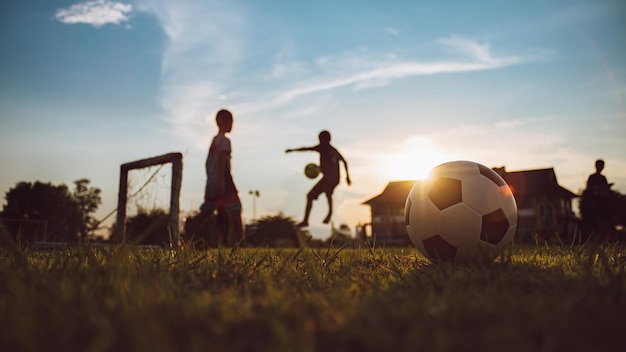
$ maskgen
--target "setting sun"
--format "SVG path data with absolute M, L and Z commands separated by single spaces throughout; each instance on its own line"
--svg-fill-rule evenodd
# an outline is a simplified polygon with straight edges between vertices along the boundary
M 444 162 L 449 161 L 445 154 L 438 150 L 428 138 L 418 137 L 410 140 L 404 143 L 405 150 L 399 151 L 391 155 L 388 160 L 389 165 L 385 173 L 388 179 L 393 180 L 414 180 L 426 178 L 429 174 L 432 168 Z

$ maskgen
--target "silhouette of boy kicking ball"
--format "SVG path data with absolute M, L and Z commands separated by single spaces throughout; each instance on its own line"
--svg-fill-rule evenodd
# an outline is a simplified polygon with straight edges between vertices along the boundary
M 328 213 L 323 222 L 325 224 L 329 223 L 332 215 L 333 207 L 332 195 L 334 190 L 340 181 L 340 174 L 339 161 L 343 162 L 346 174 L 346 181 L 348 185 L 351 185 L 347 162 L 338 150 L 330 144 L 331 136 L 329 132 L 325 130 L 319 133 L 319 144 L 311 147 L 303 147 L 295 149 L 288 149 L 284 152 L 288 153 L 296 151 L 300 152 L 307 151 L 314 151 L 320 153 L 320 170 L 323 176 L 312 188 L 307 195 L 307 201 L 305 213 L 303 221 L 296 226 L 301 227 L 307 227 L 313 201 L 317 199 L 321 193 L 325 193 L 328 203 Z

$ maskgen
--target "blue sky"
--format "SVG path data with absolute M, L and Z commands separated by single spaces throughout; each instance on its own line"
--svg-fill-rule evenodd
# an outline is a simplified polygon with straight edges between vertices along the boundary
M 183 212 L 196 209 L 202 201 L 206 150 L 215 131 L 214 112 L 227 107 L 236 116 L 233 134 L 233 173 L 244 207 L 244 219 L 252 218 L 252 199 L 247 191 L 258 189 L 257 216 L 281 212 L 300 220 L 307 191 L 314 183 L 303 176 L 303 165 L 317 159 L 314 153 L 285 154 L 284 149 L 317 144 L 318 131 L 330 129 L 333 143 L 348 160 L 353 183 L 350 188 L 342 181 L 335 194 L 335 224 L 369 222 L 369 208 L 360 204 L 381 191 L 389 180 L 416 179 L 439 163 L 460 159 L 476 161 L 490 167 L 505 166 L 509 171 L 554 167 L 560 184 L 576 193 L 583 187 L 597 157 L 606 160 L 605 174 L 617 190 L 626 193 L 626 44 L 626 3 L 622 1 L 325 1 L 256 1 L 134 0 L 59 1 L 21 0 L 0 4 L 0 189 L 4 194 L 20 180 L 72 184 L 73 179 L 87 178 L 104 192 L 99 217 L 116 208 L 119 164 L 175 151 L 184 153 L 184 175 L 181 204 Z M 325 199 L 316 201 L 311 221 L 313 234 L 325 238 L 329 228 L 321 225 L 326 209 Z M 165 176 L 161 176 L 146 203 L 166 203 Z

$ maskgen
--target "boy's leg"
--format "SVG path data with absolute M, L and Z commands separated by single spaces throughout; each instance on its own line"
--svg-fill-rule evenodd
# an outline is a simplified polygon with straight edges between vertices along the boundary
M 328 224 L 330 221 L 332 216 L 333 210 L 333 198 L 332 200 L 334 190 L 338 184 L 338 180 L 335 182 L 329 183 L 327 188 L 324 192 L 327 198 L 328 206 L 328 211 L 327 215 L 323 221 L 324 224 Z
M 323 221 L 324 224 L 328 224 L 330 221 L 332 214 L 333 210 L 333 206 L 332 193 L 330 192 L 325 192 L 326 195 L 328 203 L 328 211 L 327 215 Z
M 226 219 L 225 233 L 229 240 L 227 245 L 238 246 L 245 246 L 245 236 L 243 227 L 243 223 L 241 215 L 241 202 L 237 194 L 227 197 L 223 204 L 224 208 L 221 210 L 224 212 Z M 232 237 L 230 237 L 230 232 L 232 229 Z
M 298 227 L 307 227 L 310 214 L 312 207 L 313 201 L 317 199 L 320 194 L 324 192 L 325 184 L 325 179 L 323 178 L 315 185 L 314 185 L 307 195 L 307 201 L 305 210 L 305 214 L 302 222 L 296 225 Z
M 308 220 L 312 209 L 312 205 L 313 199 L 312 199 L 309 197 L 307 197 L 307 202 L 306 204 L 304 217 L 302 222 L 298 224 L 297 223 L 297 227 L 307 227 L 308 225 Z
M 229 223 L 230 221 L 228 212 L 222 208 L 218 208 L 217 213 L 217 227 L 218 229 L 217 234 L 217 238 L 216 238 L 218 246 L 228 246 L 231 244 L 229 240 Z
M 241 208 L 237 209 L 220 209 L 218 217 L 220 224 L 220 242 L 222 246 L 238 246 L 245 247 L 245 237 L 243 229 L 243 223 L 241 215 Z
M 187 219 L 184 226 L 184 232 L 183 237 L 184 241 L 190 241 L 196 233 L 202 224 L 208 217 L 212 215 L 213 211 L 205 210 L 194 216 Z
M 243 224 L 241 214 L 241 209 L 229 211 L 230 222 L 229 223 L 231 226 L 233 231 L 235 243 L 233 244 L 236 246 L 245 247 L 246 244 L 244 231 L 243 228 Z

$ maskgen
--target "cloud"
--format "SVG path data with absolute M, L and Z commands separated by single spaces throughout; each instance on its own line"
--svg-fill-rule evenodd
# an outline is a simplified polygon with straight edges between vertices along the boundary
M 244 109 L 247 113 L 276 108 L 302 96 L 336 89 L 344 87 L 352 87 L 356 90 L 386 86 L 395 80 L 413 76 L 468 72 L 495 69 L 522 63 L 527 60 L 519 56 L 498 56 L 493 54 L 489 45 L 480 43 L 470 39 L 452 37 L 439 40 L 441 44 L 465 54 L 464 59 L 423 62 L 411 60 L 397 60 L 394 55 L 384 60 L 372 59 L 361 57 L 351 57 L 334 60 L 330 58 L 319 58 L 315 60 L 320 71 L 316 72 L 310 80 L 292 87 L 276 93 L 273 99 L 265 99 L 260 103 L 246 104 Z
M 384 30 L 385 32 L 394 36 L 398 36 L 399 35 L 399 31 L 396 29 L 391 27 L 388 27 L 384 28 Z
M 174 135 L 192 143 L 199 149 L 205 149 L 207 131 L 214 126 L 213 115 L 217 110 L 226 106 L 231 107 L 234 100 L 241 99 L 241 88 L 249 85 L 252 79 L 245 80 L 244 70 L 240 68 L 240 61 L 246 56 L 245 45 L 248 26 L 236 3 L 205 0 L 199 1 L 176 1 L 136 0 L 136 9 L 153 16 L 157 19 L 165 35 L 165 46 L 161 62 L 161 77 L 160 102 L 165 114 L 164 118 L 171 124 Z M 274 74 L 282 74 L 280 67 Z
M 172 124 L 174 134 L 186 140 L 199 140 L 197 147 L 204 148 L 204 137 L 212 125 L 211 114 L 226 105 L 240 116 L 271 116 L 275 119 L 280 114 L 294 116 L 294 111 L 320 111 L 320 104 L 331 106 L 341 90 L 359 91 L 369 89 L 381 89 L 399 80 L 410 77 L 497 69 L 526 62 L 528 58 L 515 55 L 500 55 L 489 44 L 458 36 L 440 39 L 436 43 L 441 47 L 455 52 L 458 56 L 448 55 L 439 60 L 426 61 L 401 55 L 392 51 L 376 52 L 364 47 L 348 48 L 344 51 L 315 56 L 304 56 L 298 49 L 296 34 L 291 38 L 286 33 L 297 33 L 281 27 L 281 37 L 262 26 L 263 21 L 251 6 L 236 2 L 202 1 L 178 1 L 136 0 L 136 10 L 156 16 L 166 36 L 166 46 L 162 57 L 161 102 L 167 120 Z M 383 29 L 392 35 L 398 31 L 390 27 Z
M 95 0 L 75 4 L 67 8 L 58 10 L 55 15 L 56 19 L 65 24 L 75 24 L 79 23 L 91 25 L 95 27 L 99 27 L 108 24 L 113 24 L 117 25 L 129 21 L 132 14 L 132 5 L 106 0 Z
M 498 121 L 495 123 L 495 127 L 500 130 L 505 130 L 512 129 L 525 124 L 527 122 L 521 119 L 511 119 L 509 120 L 504 120 Z

